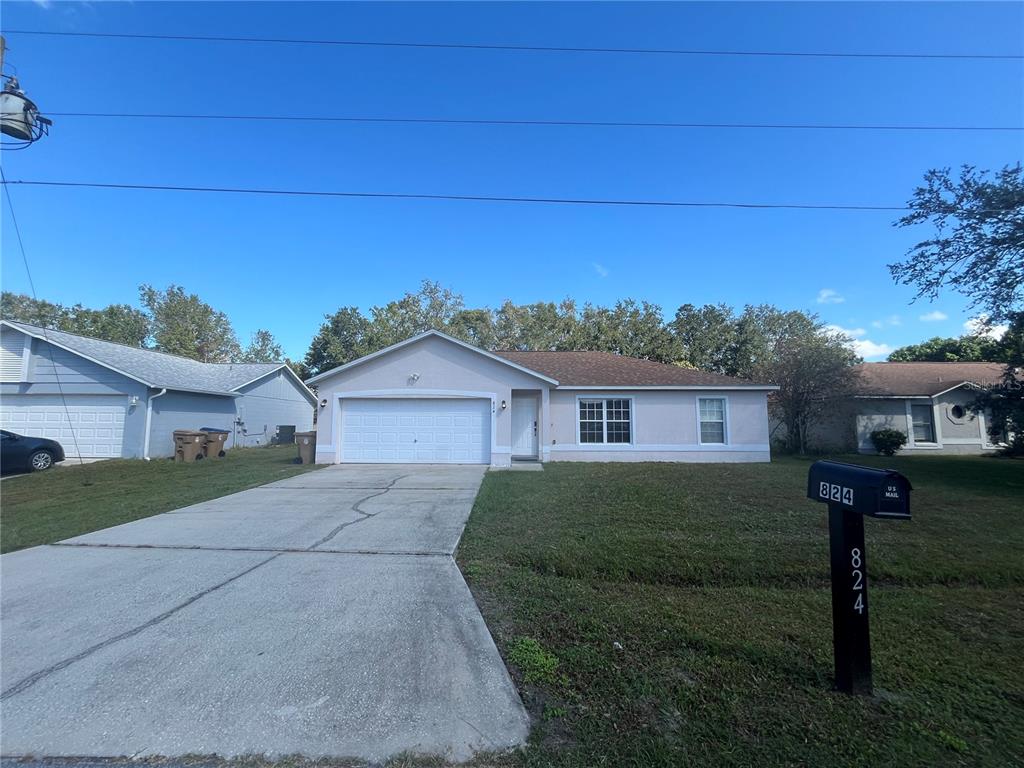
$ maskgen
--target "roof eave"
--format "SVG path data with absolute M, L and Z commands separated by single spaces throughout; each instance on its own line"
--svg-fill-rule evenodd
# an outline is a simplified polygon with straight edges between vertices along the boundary
M 648 390 L 655 391 L 659 390 L 678 391 L 698 390 L 703 391 L 710 390 L 733 391 L 776 391 L 781 388 L 776 385 L 767 385 L 755 384 L 745 385 L 741 384 L 729 385 L 714 384 L 702 385 L 698 384 L 682 385 L 565 385 L 557 385 L 556 390 L 590 390 L 594 391 L 601 390 L 615 391 L 636 390 Z
M 558 386 L 557 380 L 539 372 L 492 353 L 436 330 L 430 330 L 409 338 L 312 377 L 304 382 L 307 386 L 318 382 L 337 374 L 387 354 L 431 336 L 439 337 L 464 348 L 484 356 L 502 364 L 554 385 Z

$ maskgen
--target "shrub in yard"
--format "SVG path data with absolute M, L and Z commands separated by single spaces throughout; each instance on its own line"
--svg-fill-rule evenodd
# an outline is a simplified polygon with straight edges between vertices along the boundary
M 875 448 L 878 453 L 888 456 L 892 456 L 907 443 L 907 435 L 901 431 L 895 429 L 887 428 L 873 431 L 870 436 Z
M 555 655 L 543 648 L 539 642 L 532 638 L 520 637 L 511 645 L 509 652 L 509 661 L 521 670 L 525 683 L 556 685 L 563 682 L 563 677 L 557 674 L 559 660 Z

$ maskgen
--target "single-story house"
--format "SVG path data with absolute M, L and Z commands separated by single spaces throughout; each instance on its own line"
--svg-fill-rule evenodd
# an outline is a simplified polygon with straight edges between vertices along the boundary
M 55 439 L 61 443 L 67 456 L 144 458 L 173 456 L 173 430 L 214 427 L 230 432 L 228 447 L 260 445 L 270 441 L 278 425 L 293 425 L 299 430 L 312 430 L 316 397 L 284 363 L 206 363 L 173 355 L 6 320 L 0 321 L 0 427 L 11 432 Z
M 866 363 L 853 368 L 857 377 L 854 395 L 828 419 L 815 427 L 811 436 L 812 447 L 828 450 L 855 450 L 861 453 L 876 453 L 871 438 L 872 431 L 889 428 L 904 432 L 909 440 L 900 453 L 937 454 L 978 454 L 996 449 L 989 435 L 986 413 L 972 413 L 968 406 L 976 397 L 978 388 L 1000 384 L 1005 370 L 1004 364 L 980 362 L 882 362 Z
M 318 463 L 441 462 L 509 466 L 513 460 L 747 462 L 770 461 L 767 394 L 776 388 L 731 377 L 602 352 L 576 351 L 486 351 L 437 331 L 431 330 L 313 377 L 306 382 L 318 390 L 319 408 L 316 454 Z

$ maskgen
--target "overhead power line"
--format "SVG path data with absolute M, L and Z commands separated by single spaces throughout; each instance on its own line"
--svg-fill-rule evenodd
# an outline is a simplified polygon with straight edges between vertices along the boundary
M 210 36 L 155 34 L 50 31 L 45 30 L 7 30 L 5 34 L 39 35 L 52 36 L 131 39 L 272 44 L 439 49 L 513 51 L 569 53 L 631 54 L 740 57 L 790 57 L 813 58 L 969 60 L 1024 60 L 1024 54 L 1007 54 L 901 53 L 897 52 L 879 53 L 855 52 L 732 50 L 658 48 L 596 47 L 552 46 L 472 43 L 401 42 L 397 41 L 331 39 L 273 38 L 230 36 Z
M 48 330 L 44 324 L 41 328 L 50 360 L 55 382 L 75 447 L 75 452 L 81 464 L 85 464 L 78 444 L 76 426 L 72 420 L 59 369 L 54 360 L 54 348 L 49 339 Z M 39 300 L 36 291 L 24 243 L 9 190 L 7 186 L 8 182 L 0 166 L 0 181 L 4 188 L 4 195 L 27 277 L 32 296 L 38 305 Z
M 887 124 L 868 125 L 848 124 L 786 123 L 723 123 L 644 121 L 535 120 L 531 119 L 475 119 L 374 117 L 370 116 L 262 115 L 240 115 L 161 113 L 71 112 L 46 112 L 54 117 L 91 118 L 163 119 L 226 121 L 276 121 L 342 123 L 488 125 L 576 127 L 615 127 L 683 129 L 739 129 L 901 131 L 1024 131 L 1024 126 L 897 125 Z
M 49 187 L 213 193 L 247 194 L 270 196 L 289 196 L 339 198 L 398 199 L 423 200 L 547 204 L 590 206 L 767 209 L 903 212 L 910 209 L 903 206 L 823 204 L 805 203 L 760 203 L 713 201 L 637 200 L 473 195 L 304 190 L 284 189 L 193 186 L 26 180 L 4 181 L 5 184 Z

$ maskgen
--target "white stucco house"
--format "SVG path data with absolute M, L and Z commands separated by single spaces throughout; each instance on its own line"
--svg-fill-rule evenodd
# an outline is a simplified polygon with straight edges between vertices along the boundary
M 548 351 L 487 351 L 433 330 L 307 379 L 319 399 L 316 457 L 317 463 L 481 463 L 500 468 L 514 461 L 630 461 L 761 462 L 770 460 L 767 396 L 775 387 L 710 373 L 602 352 Z
M 316 397 L 284 363 L 209 363 L 3 319 L 0 323 L 0 427 L 11 432 L 58 440 L 68 457 L 97 458 L 152 458 L 173 456 L 173 430 L 209 427 L 229 431 L 228 447 L 262 445 L 270 441 L 278 425 L 293 425 L 300 431 L 312 429 Z

